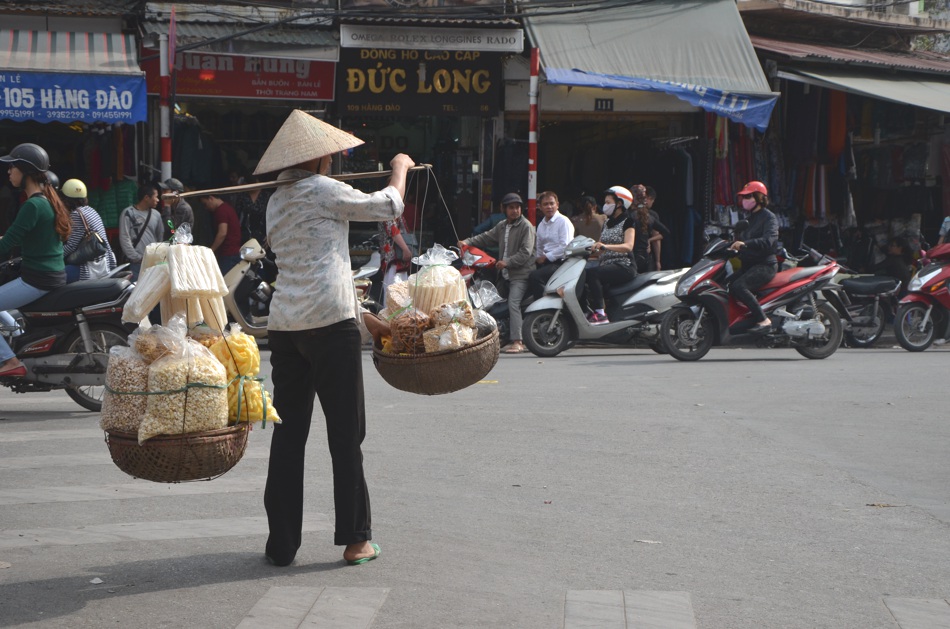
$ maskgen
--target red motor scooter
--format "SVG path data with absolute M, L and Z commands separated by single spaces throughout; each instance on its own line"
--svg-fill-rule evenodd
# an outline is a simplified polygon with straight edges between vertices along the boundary
M 950 292 L 947 287 L 950 280 L 950 242 L 935 247 L 926 252 L 921 260 L 921 267 L 908 284 L 908 293 L 899 303 L 894 322 L 894 331 L 899 344 L 908 351 L 917 352 L 927 349 L 937 339 L 947 339 L 950 318 Z
M 816 266 L 794 268 L 778 272 L 772 280 L 756 292 L 759 301 L 773 325 L 763 333 L 751 331 L 755 323 L 747 307 L 735 300 L 728 294 L 728 279 L 731 274 L 730 259 L 737 255 L 730 248 L 730 241 L 718 240 L 709 245 L 700 261 L 687 271 L 677 283 L 675 294 L 682 302 L 667 312 L 660 324 L 661 341 L 668 353 L 678 360 L 691 361 L 701 359 L 715 345 L 751 344 L 762 347 L 792 347 L 803 356 L 812 359 L 823 359 L 833 354 L 841 344 L 843 332 L 840 316 L 835 308 L 827 302 L 818 303 L 818 295 L 840 269 L 836 261 L 829 259 Z

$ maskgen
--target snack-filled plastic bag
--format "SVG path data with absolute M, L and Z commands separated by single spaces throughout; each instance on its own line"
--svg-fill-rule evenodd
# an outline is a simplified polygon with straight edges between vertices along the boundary
M 228 423 L 270 421 L 276 423 L 281 423 L 268 392 L 264 390 L 257 376 L 260 370 L 260 353 L 255 339 L 242 331 L 239 325 L 232 324 L 228 332 L 222 336 L 209 348 L 213 355 L 225 366 L 229 383 L 228 388 Z
M 453 322 L 424 332 L 425 351 L 428 353 L 462 348 L 473 343 L 475 336 L 475 329 L 464 325 L 458 322 Z
M 147 328 L 140 327 L 129 336 L 129 344 L 148 365 L 169 353 L 180 353 L 184 342 L 186 327 L 184 315 L 180 314 L 173 317 L 167 326 L 154 325 Z
M 110 349 L 100 422 L 100 429 L 131 433 L 136 434 L 146 412 L 149 366 L 132 347 L 116 346 Z
M 486 280 L 478 280 L 473 285 L 471 293 L 472 303 L 475 308 L 483 309 L 487 310 L 493 305 L 503 300 L 494 284 Z
M 398 281 L 389 285 L 386 291 L 385 300 L 385 309 L 390 314 L 398 312 L 407 307 L 413 302 L 410 293 L 408 281 Z
M 413 305 L 417 309 L 427 313 L 443 304 L 467 300 L 464 281 L 458 270 L 450 265 L 458 258 L 457 254 L 436 244 L 423 255 L 413 258 L 413 262 L 423 267 L 416 273 L 410 276 L 407 281 Z
M 433 325 L 437 327 L 447 325 L 453 322 L 457 322 L 467 327 L 474 328 L 475 324 L 472 307 L 467 301 L 460 301 L 458 302 L 442 304 L 430 313 Z
M 423 333 L 431 327 L 430 317 L 425 313 L 413 308 L 408 308 L 395 316 L 389 321 L 392 335 L 390 349 L 391 353 L 400 353 L 415 354 L 424 353 L 425 347 Z
M 477 334 L 476 338 L 481 339 L 489 335 L 497 329 L 497 321 L 488 313 L 481 309 L 475 309 L 473 313 Z
M 161 434 L 170 435 L 213 430 L 226 427 L 228 422 L 227 374 L 224 366 L 207 348 L 181 334 L 183 342 L 178 352 L 168 354 L 152 363 L 149 369 L 148 387 L 149 391 L 145 417 L 139 428 L 138 439 L 140 445 L 150 438 Z

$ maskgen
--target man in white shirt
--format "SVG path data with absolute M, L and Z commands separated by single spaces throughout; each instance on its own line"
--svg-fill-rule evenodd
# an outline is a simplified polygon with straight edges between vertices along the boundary
M 333 154 L 363 144 L 361 140 L 296 109 L 267 149 L 254 174 L 281 171 L 277 179 L 296 182 L 280 185 L 267 204 L 267 237 L 277 259 L 278 277 L 269 315 L 268 334 L 274 389 L 274 405 L 283 422 L 274 427 L 264 501 L 270 529 L 264 556 L 274 565 L 287 566 L 293 561 L 301 543 L 303 512 L 305 449 L 314 410 L 314 397 L 318 395 L 325 418 L 333 471 L 335 516 L 334 544 L 344 546 L 343 558 L 351 566 L 375 559 L 380 551 L 372 539 L 369 495 L 363 469 L 361 446 L 366 430 L 362 373 L 361 336 L 357 323 L 359 315 L 348 250 L 349 221 L 391 221 L 403 213 L 407 170 L 415 164 L 407 155 L 399 154 L 391 160 L 392 174 L 387 187 L 370 195 L 325 175 L 330 171 Z
M 559 201 L 555 192 L 545 191 L 539 195 L 538 202 L 544 218 L 538 223 L 535 249 L 537 269 L 532 272 L 529 277 L 529 295 L 535 299 L 540 298 L 543 294 L 544 286 L 564 259 L 566 245 L 574 238 L 574 227 L 571 221 L 559 212 Z

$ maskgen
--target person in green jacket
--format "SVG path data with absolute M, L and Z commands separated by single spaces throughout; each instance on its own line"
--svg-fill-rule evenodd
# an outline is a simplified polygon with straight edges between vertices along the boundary
M 27 200 L 20 208 L 13 223 L 0 239 L 0 258 L 6 257 L 14 247 L 20 246 L 22 258 L 19 277 L 0 286 L 0 325 L 8 327 L 14 324 L 7 310 L 21 307 L 66 284 L 63 244 L 68 238 L 70 231 L 69 212 L 51 185 L 48 186 L 49 156 L 41 146 L 27 143 L 16 146 L 8 155 L 0 157 L 0 162 L 8 165 L 10 183 L 26 192 Z M 23 377 L 27 370 L 0 335 L 0 377 Z

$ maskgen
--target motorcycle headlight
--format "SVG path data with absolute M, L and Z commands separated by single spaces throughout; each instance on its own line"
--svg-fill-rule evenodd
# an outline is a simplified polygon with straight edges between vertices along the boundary
M 674 292 L 677 297 L 681 297 L 687 295 L 692 287 L 704 274 L 707 270 L 703 270 L 692 274 L 685 277 L 678 282 Z
M 941 269 L 937 269 L 925 274 L 916 273 L 908 284 L 908 291 L 918 291 L 931 279 L 940 273 Z

